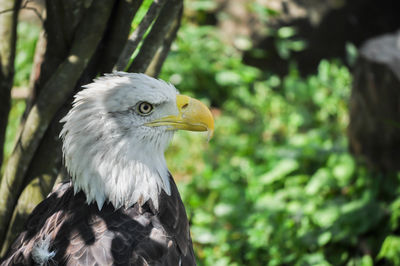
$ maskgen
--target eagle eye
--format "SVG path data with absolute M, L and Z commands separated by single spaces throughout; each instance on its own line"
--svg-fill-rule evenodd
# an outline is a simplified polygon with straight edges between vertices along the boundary
M 153 110 L 153 105 L 147 102 L 142 102 L 138 105 L 137 110 L 141 115 L 146 115 L 150 114 Z

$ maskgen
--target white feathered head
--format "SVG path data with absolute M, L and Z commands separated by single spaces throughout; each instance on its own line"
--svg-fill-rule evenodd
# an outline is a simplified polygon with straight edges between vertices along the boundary
M 131 206 L 137 202 L 143 205 L 147 200 L 152 199 L 154 206 L 158 209 L 158 195 L 162 189 L 170 195 L 169 175 L 164 156 L 164 152 L 173 136 L 174 131 L 179 129 L 197 131 L 207 131 L 212 134 L 214 127 L 214 121 L 208 108 L 197 100 L 186 96 L 180 95 L 174 86 L 163 81 L 155 79 L 143 74 L 116 72 L 97 79 L 93 83 L 86 85 L 85 89 L 76 94 L 72 109 L 61 121 L 65 123 L 60 135 L 63 141 L 63 152 L 65 165 L 72 178 L 75 192 L 82 190 L 86 195 L 88 203 L 95 201 L 100 210 L 106 200 L 111 202 L 115 208 Z

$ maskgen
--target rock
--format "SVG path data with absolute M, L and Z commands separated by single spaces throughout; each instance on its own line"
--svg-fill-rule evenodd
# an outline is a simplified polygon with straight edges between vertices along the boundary
M 351 98 L 350 101 L 350 123 L 348 129 L 349 142 L 351 152 L 356 156 L 360 158 L 364 158 L 369 165 L 376 169 L 387 171 L 396 171 L 400 170 L 400 30 L 397 33 L 384 35 L 371 39 L 364 44 L 360 50 L 360 55 L 354 69 L 354 78 Z

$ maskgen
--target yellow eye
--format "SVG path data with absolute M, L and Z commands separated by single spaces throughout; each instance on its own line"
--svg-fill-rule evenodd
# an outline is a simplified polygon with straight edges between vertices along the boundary
M 143 115 L 147 115 L 151 113 L 153 109 L 153 105 L 149 104 L 151 103 L 145 102 L 141 102 L 138 106 L 139 107 L 137 109 L 139 113 Z

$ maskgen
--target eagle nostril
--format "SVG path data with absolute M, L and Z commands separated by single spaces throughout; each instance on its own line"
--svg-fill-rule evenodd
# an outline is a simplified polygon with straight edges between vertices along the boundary
M 184 104 L 181 108 L 182 109 L 184 109 L 188 107 L 188 103 Z

